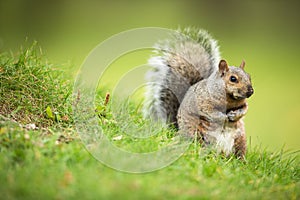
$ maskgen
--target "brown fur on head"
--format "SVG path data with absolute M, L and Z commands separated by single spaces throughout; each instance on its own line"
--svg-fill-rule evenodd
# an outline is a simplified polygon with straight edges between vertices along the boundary
M 252 86 L 251 79 L 250 75 L 244 71 L 245 64 L 244 60 L 241 64 L 240 67 L 238 67 L 228 66 L 227 62 L 225 60 L 221 60 L 219 64 L 219 71 L 221 76 L 225 83 L 226 89 L 226 94 L 233 100 L 242 100 L 248 98 L 252 95 L 254 91 Z

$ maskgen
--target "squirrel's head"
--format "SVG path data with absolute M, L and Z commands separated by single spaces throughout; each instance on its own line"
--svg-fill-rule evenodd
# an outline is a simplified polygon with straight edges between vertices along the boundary
M 252 86 L 251 79 L 250 75 L 244 71 L 245 64 L 244 60 L 239 67 L 228 66 L 227 62 L 225 60 L 221 60 L 219 64 L 219 71 L 220 75 L 224 81 L 225 82 L 226 92 L 229 96 L 230 97 L 236 100 L 241 100 L 247 98 L 248 98 L 252 95 L 254 91 Z

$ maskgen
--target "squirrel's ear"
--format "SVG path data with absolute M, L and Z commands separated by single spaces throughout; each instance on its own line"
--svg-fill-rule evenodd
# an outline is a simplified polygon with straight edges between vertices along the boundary
M 242 62 L 240 66 L 241 69 L 244 69 L 245 65 L 245 61 L 243 59 Z
M 225 73 L 226 72 L 229 70 L 227 63 L 225 60 L 221 60 L 219 64 L 219 70 L 222 75 L 222 77 Z

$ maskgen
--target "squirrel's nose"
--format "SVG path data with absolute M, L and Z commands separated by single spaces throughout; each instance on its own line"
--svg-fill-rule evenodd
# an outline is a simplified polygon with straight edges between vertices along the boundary
M 247 88 L 247 93 L 246 94 L 248 99 L 254 92 L 253 88 L 250 84 Z

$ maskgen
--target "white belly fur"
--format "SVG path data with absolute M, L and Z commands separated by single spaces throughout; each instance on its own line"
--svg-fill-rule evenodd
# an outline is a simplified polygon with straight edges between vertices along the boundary
M 223 153 L 227 156 L 229 155 L 233 152 L 234 142 L 235 138 L 240 135 L 244 133 L 244 131 L 240 128 L 234 127 L 230 127 L 229 123 L 228 125 L 227 123 L 224 127 L 214 131 L 208 133 L 209 136 L 212 137 L 213 142 L 216 148 L 218 153 Z M 243 123 L 242 120 L 241 123 Z

